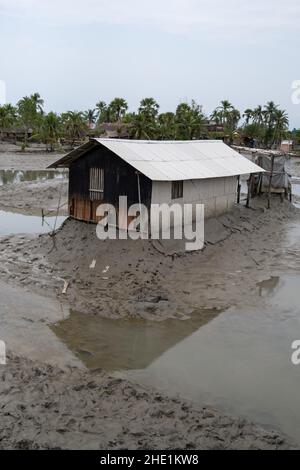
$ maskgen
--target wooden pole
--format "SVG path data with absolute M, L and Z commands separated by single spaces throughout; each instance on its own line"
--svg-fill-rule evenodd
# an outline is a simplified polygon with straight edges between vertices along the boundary
M 268 208 L 269 210 L 271 205 L 270 202 L 271 190 L 272 184 L 272 180 L 274 169 L 274 163 L 275 157 L 273 154 L 271 162 L 271 169 L 269 177 L 269 181 L 268 198 Z
M 247 196 L 246 207 L 249 208 L 250 206 L 251 191 L 252 185 L 252 175 L 251 173 L 248 183 L 248 191 Z
M 240 179 L 240 174 L 238 177 L 238 185 L 237 198 L 237 202 L 239 205 L 240 201 L 241 188 Z

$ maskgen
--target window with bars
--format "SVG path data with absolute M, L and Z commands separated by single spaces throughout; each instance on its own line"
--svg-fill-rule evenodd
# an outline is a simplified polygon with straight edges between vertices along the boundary
M 104 169 L 98 168 L 90 168 L 90 177 L 89 186 L 90 198 L 92 201 L 95 200 L 102 200 L 104 196 Z
M 172 199 L 178 199 L 183 197 L 183 181 L 173 181 L 172 184 Z

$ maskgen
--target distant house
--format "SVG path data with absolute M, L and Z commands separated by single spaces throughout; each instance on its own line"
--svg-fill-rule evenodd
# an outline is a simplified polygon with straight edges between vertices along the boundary
M 120 122 L 116 122 L 114 123 L 102 123 L 100 126 L 104 134 L 100 137 L 109 138 L 122 139 L 126 139 L 130 137 L 130 124 L 128 124 Z
M 291 140 L 283 140 L 280 145 L 280 149 L 282 152 L 289 153 L 293 151 L 293 141 Z
M 27 134 L 27 138 L 31 138 L 33 134 L 33 130 L 32 129 L 18 128 L 2 128 L 0 132 L 0 137 L 2 140 L 11 142 L 22 141 L 25 139 L 26 134 Z
M 54 163 L 48 168 L 69 167 L 69 215 L 76 219 L 91 222 L 97 222 L 96 210 L 101 201 L 118 206 L 119 196 L 128 196 L 128 205 L 143 203 L 149 208 L 151 203 L 200 203 L 205 204 L 205 217 L 216 216 L 230 211 L 236 200 L 238 175 L 263 172 L 263 170 L 221 141 L 143 141 L 96 138 L 72 151 Z
M 275 193 L 285 195 L 291 199 L 292 193 L 291 160 L 291 156 L 280 150 L 253 149 L 244 147 L 234 147 L 237 151 L 249 158 L 264 170 L 259 176 L 252 181 L 251 194 L 253 196 L 265 193 Z

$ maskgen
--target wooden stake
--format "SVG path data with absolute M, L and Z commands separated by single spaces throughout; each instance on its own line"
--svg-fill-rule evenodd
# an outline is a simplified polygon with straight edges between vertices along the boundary
M 240 174 L 238 177 L 238 185 L 237 198 L 237 202 L 239 205 L 240 201 L 241 188 L 240 179 Z
M 251 191 L 252 185 L 252 175 L 251 173 L 248 183 L 248 191 L 247 196 L 246 207 L 249 208 L 250 206 Z
M 272 184 L 272 180 L 274 168 L 274 163 L 275 157 L 273 154 L 271 162 L 271 169 L 269 178 L 269 182 L 268 197 L 268 208 L 269 210 L 271 205 L 270 202 L 271 190 Z

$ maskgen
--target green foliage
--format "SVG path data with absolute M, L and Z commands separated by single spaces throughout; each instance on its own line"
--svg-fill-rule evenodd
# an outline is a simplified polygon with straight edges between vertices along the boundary
M 62 113 L 61 117 L 62 129 L 63 135 L 70 141 L 73 146 L 75 141 L 83 138 L 86 133 L 87 129 L 87 125 L 85 120 L 84 113 L 76 111 L 69 111 L 65 113 Z
M 287 114 L 271 101 L 264 106 L 258 106 L 253 109 L 247 108 L 242 115 L 228 100 L 222 101 L 209 118 L 214 122 L 209 126 L 209 120 L 205 115 L 201 106 L 194 101 L 190 103 L 183 102 L 178 105 L 175 112 L 160 112 L 160 106 L 153 97 L 142 98 L 137 112 L 129 112 L 127 100 L 119 97 L 114 98 L 109 104 L 101 100 L 92 108 L 85 111 L 69 111 L 59 115 L 53 112 L 45 113 L 43 108 L 45 103 L 38 92 L 19 100 L 16 107 L 9 104 L 0 107 L 0 138 L 3 138 L 4 129 L 21 128 L 25 135 L 23 144 L 24 150 L 28 144 L 29 134 L 33 139 L 44 143 L 48 151 L 53 151 L 61 139 L 70 142 L 73 146 L 78 141 L 85 139 L 87 135 L 103 135 L 106 123 L 113 123 L 121 137 L 124 128 L 131 138 L 139 139 L 176 140 L 189 140 L 206 138 L 219 139 L 227 138 L 232 142 L 237 135 L 255 140 L 258 146 L 269 148 L 276 147 L 282 139 L 289 137 L 294 139 L 300 145 L 300 131 L 294 130 L 291 134 L 288 129 L 289 122 Z M 240 125 L 241 117 L 245 120 Z
M 40 127 L 40 131 L 39 136 L 42 142 L 46 144 L 46 149 L 49 151 L 54 151 L 56 145 L 59 141 L 60 136 L 61 138 L 62 132 L 62 120 L 57 114 L 53 112 L 49 112 L 48 114 L 44 116 Z
M 225 133 L 231 134 L 237 129 L 241 116 L 240 112 L 227 100 L 224 100 L 215 110 L 210 117 L 219 125 L 224 126 Z
M 259 106 L 253 110 L 247 109 L 244 113 L 245 123 L 242 129 L 245 136 L 254 139 L 258 142 L 258 146 L 269 148 L 272 148 L 278 146 L 282 140 L 288 136 L 288 129 L 289 121 L 287 113 L 283 110 L 280 110 L 274 102 L 270 101 L 264 107 Z

